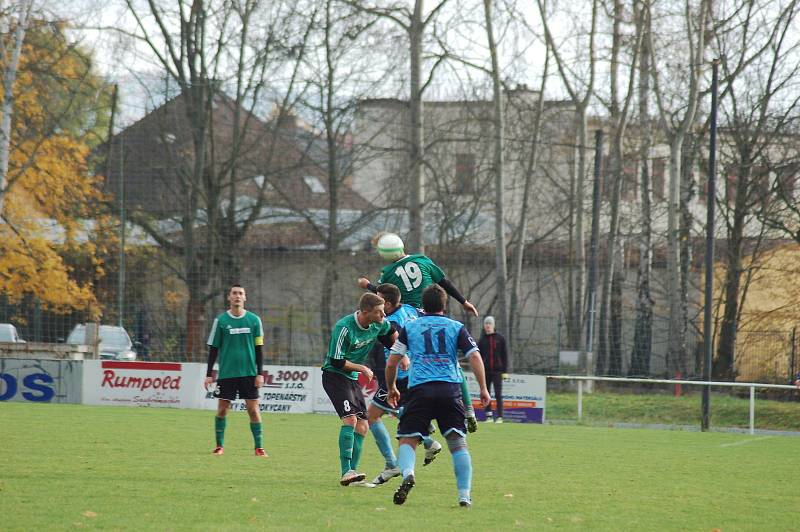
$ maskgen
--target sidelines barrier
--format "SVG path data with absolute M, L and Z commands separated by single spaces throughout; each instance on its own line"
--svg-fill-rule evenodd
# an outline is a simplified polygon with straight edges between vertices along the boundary
M 216 410 L 218 400 L 203 386 L 207 365 L 200 363 L 144 362 L 129 362 L 106 360 L 87 360 L 81 361 L 13 359 L 0 359 L 0 401 L 17 401 L 79 403 L 94 405 L 166 407 Z M 263 412 L 302 413 L 336 413 L 322 386 L 322 372 L 318 366 L 282 366 L 270 365 L 263 368 L 264 382 L 260 394 L 260 407 Z M 545 377 L 513 374 L 504 380 L 505 418 L 509 421 L 543 423 L 545 402 Z M 477 416 L 486 417 L 479 403 L 478 385 L 471 373 L 465 373 Z M 376 392 L 377 381 L 367 382 L 361 381 L 366 400 Z M 245 410 L 244 401 L 238 400 L 232 403 L 232 410 Z
M 503 380 L 503 421 L 508 422 L 535 423 L 544 423 L 545 419 L 546 391 L 546 380 L 544 376 L 532 375 L 510 374 Z M 483 422 L 488 417 L 480 404 L 478 383 L 471 373 L 465 373 L 474 409 L 478 420 Z M 496 412 L 496 401 L 492 400 L 491 409 Z
M 0 358 L 0 401 L 15 401 L 69 403 L 82 403 L 82 385 L 81 378 L 83 370 L 82 361 L 69 360 L 16 358 Z

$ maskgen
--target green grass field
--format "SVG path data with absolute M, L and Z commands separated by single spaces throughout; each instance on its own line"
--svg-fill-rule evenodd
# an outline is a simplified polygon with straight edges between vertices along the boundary
M 265 445 L 271 457 L 255 459 L 245 413 L 232 413 L 228 425 L 225 456 L 213 457 L 213 412 L 166 409 L 97 407 L 47 404 L 0 403 L 0 428 L 4 447 L 0 464 L 0 530 L 107 529 L 172 530 L 193 529 L 218 530 L 264 529 L 275 530 L 377 530 L 427 528 L 434 530 L 581 529 L 606 530 L 800 530 L 800 440 L 796 437 L 551 425 L 483 424 L 469 440 L 474 466 L 473 509 L 459 509 L 450 459 L 446 451 L 429 467 L 421 467 L 421 451 L 417 463 L 417 485 L 406 504 L 397 508 L 390 499 L 398 481 L 373 489 L 339 486 L 337 439 L 339 420 L 329 415 L 269 415 L 265 417 Z M 373 440 L 368 436 L 361 468 L 372 478 L 383 467 Z

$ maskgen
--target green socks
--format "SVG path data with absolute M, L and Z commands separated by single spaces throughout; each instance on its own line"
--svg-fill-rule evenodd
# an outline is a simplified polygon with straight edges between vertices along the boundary
M 353 449 L 352 454 L 351 467 L 353 470 L 357 470 L 361 455 L 362 451 L 363 444 L 365 436 L 358 433 L 354 431 Z
M 216 444 L 219 448 L 224 446 L 224 434 L 226 426 L 226 417 L 221 418 L 215 416 L 215 430 Z
M 465 407 L 467 417 L 474 417 L 474 410 L 472 406 L 472 402 L 467 383 L 465 376 L 461 382 L 462 399 Z
M 339 440 L 340 458 L 342 474 L 343 475 L 348 471 L 352 469 L 351 465 L 354 453 L 354 427 L 347 425 L 342 425 L 340 429 Z M 361 438 L 363 443 L 363 435 Z
M 260 422 L 254 423 L 250 422 L 250 429 L 253 436 L 254 442 L 254 448 L 263 448 L 262 439 L 263 441 L 262 423 Z

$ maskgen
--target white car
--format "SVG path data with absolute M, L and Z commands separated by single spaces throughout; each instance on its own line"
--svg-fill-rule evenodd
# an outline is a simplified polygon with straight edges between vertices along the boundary
M 137 354 L 133 347 L 133 343 L 130 338 L 127 332 L 123 327 L 108 325 L 100 325 L 98 333 L 99 339 L 98 352 L 101 359 L 111 360 L 136 361 Z M 77 324 L 70 333 L 65 343 L 79 345 L 87 343 L 85 338 L 86 332 L 86 324 Z
M 20 338 L 16 328 L 13 324 L 7 323 L 0 323 L 0 342 L 5 343 L 25 343 L 25 340 Z

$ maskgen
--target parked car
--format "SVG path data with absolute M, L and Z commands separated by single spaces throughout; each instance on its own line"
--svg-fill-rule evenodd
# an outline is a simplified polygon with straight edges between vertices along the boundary
M 13 324 L 7 323 L 0 323 L 0 342 L 9 343 L 25 343 L 25 340 L 20 338 L 16 328 Z
M 137 357 L 137 353 L 134 348 L 135 346 L 127 332 L 123 327 L 108 325 L 100 325 L 98 332 L 99 341 L 98 352 L 101 359 L 111 360 L 134 361 Z M 65 343 L 78 345 L 85 344 L 86 324 L 77 324 L 70 333 Z

